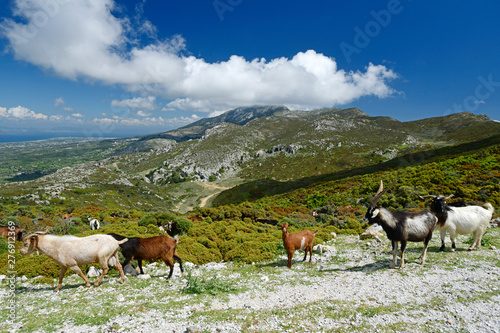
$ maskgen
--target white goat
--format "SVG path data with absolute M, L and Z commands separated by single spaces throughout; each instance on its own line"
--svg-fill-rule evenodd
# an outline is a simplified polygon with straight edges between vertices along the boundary
M 489 203 L 484 204 L 484 208 L 479 206 L 452 207 L 446 204 L 446 200 L 450 199 L 453 195 L 446 196 L 438 195 L 419 196 L 423 199 L 431 197 L 432 199 L 430 206 L 431 211 L 437 216 L 438 220 L 436 227 L 440 232 L 442 244 L 439 250 L 444 252 L 445 246 L 445 240 L 446 232 L 449 231 L 452 244 L 452 252 L 456 250 L 455 241 L 457 234 L 474 234 L 473 242 L 468 250 L 472 250 L 479 249 L 481 245 L 481 239 L 488 226 L 493 214 L 494 210 L 493 206 Z
M 124 275 L 122 267 L 118 260 L 118 255 L 119 245 L 126 242 L 127 239 L 120 241 L 115 240 L 112 236 L 100 234 L 85 237 L 48 235 L 43 232 L 38 232 L 28 235 L 24 240 L 24 243 L 20 253 L 26 255 L 38 250 L 56 261 L 60 267 L 59 282 L 55 291 L 59 291 L 62 285 L 63 278 L 68 268 L 69 268 L 83 278 L 88 288 L 91 285 L 88 279 L 82 272 L 78 265 L 98 263 L 103 270 L 101 275 L 94 284 L 97 287 L 109 270 L 108 265 L 108 261 L 116 266 L 120 274 L 121 278 L 120 283 L 124 283 Z
M 91 230 L 98 230 L 100 228 L 100 224 L 98 220 L 97 219 L 93 219 L 90 217 L 88 217 L 88 219 Z

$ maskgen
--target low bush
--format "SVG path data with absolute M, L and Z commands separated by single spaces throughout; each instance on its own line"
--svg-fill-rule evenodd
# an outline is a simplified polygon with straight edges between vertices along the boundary
M 226 293 L 235 292 L 238 290 L 230 284 L 222 281 L 215 276 L 207 280 L 205 277 L 194 277 L 189 273 L 188 273 L 186 286 L 182 290 L 183 293 L 190 294 L 203 294 L 216 295 L 220 293 Z

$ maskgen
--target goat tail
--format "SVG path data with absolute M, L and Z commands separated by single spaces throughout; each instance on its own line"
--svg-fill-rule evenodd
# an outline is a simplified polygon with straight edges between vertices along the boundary
M 320 231 L 318 230 L 314 232 L 313 231 L 313 235 L 314 235 Z
M 128 238 L 125 238 L 120 241 L 118 241 L 116 242 L 120 245 L 128 241 Z
M 494 212 L 494 208 L 490 203 L 486 203 L 482 206 L 486 209 L 492 213 Z

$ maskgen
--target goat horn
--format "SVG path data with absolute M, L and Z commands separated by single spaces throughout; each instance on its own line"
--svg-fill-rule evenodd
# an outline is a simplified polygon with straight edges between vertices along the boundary
M 417 196 L 421 199 L 431 198 L 435 198 L 438 196 L 434 195 L 427 195 L 423 196 L 419 195 Z
M 384 190 L 383 185 L 383 181 L 381 180 L 380 186 L 375 196 L 372 200 L 370 206 L 373 209 L 380 198 L 380 197 L 393 187 L 397 181 L 397 178 L 389 187 Z
M 443 198 L 445 200 L 447 200 L 454 196 L 454 194 L 452 194 L 448 196 Z
M 26 236 L 26 238 L 30 238 L 41 235 L 45 234 L 45 232 L 40 231 L 36 231 L 38 232 L 35 232 Z

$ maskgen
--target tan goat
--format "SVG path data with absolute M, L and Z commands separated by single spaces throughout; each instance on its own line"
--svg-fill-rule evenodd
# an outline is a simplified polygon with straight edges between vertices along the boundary
M 90 282 L 78 266 L 81 265 L 99 263 L 103 271 L 94 284 L 97 287 L 109 270 L 108 265 L 108 260 L 117 267 L 121 277 L 120 283 L 124 283 L 125 278 L 123 270 L 118 260 L 118 255 L 119 245 L 127 241 L 127 239 L 119 241 L 108 235 L 100 234 L 84 237 L 47 235 L 43 232 L 37 232 L 27 236 L 24 240 L 23 247 L 19 253 L 26 255 L 38 250 L 56 261 L 60 267 L 59 282 L 55 291 L 59 291 L 62 285 L 63 278 L 68 268 L 69 268 L 83 278 L 89 288 Z

